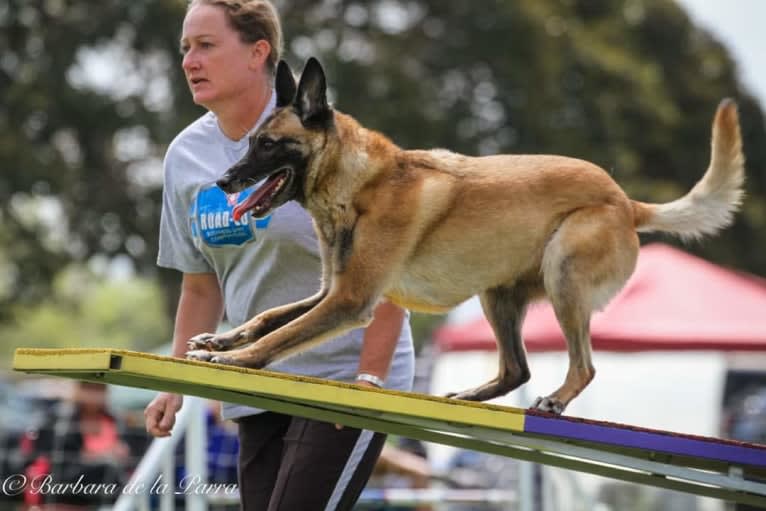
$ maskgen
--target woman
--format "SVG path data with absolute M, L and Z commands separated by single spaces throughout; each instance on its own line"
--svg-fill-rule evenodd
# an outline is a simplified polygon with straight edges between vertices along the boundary
M 173 356 L 184 357 L 187 340 L 197 334 L 215 330 L 224 313 L 230 324 L 238 325 L 263 310 L 309 296 L 319 288 L 320 265 L 317 243 L 308 214 L 294 202 L 286 204 L 267 217 L 232 220 L 232 207 L 251 192 L 246 190 L 237 197 L 226 196 L 213 182 L 246 153 L 249 136 L 274 109 L 273 76 L 282 46 L 280 21 L 273 7 L 267 0 L 191 0 L 184 20 L 181 39 L 182 65 L 195 103 L 209 111 L 181 132 L 171 144 L 165 157 L 165 176 L 158 265 L 181 270 L 183 277 L 173 339 Z M 223 416 L 238 421 L 240 438 L 239 479 L 243 510 L 351 509 L 367 480 L 384 441 L 383 435 L 224 404 Z M 373 322 L 364 330 L 356 330 L 268 368 L 274 370 L 402 390 L 410 389 L 413 373 L 413 349 L 406 311 L 385 302 L 377 307 Z M 145 410 L 147 431 L 156 436 L 168 436 L 182 402 L 181 396 L 160 393 Z

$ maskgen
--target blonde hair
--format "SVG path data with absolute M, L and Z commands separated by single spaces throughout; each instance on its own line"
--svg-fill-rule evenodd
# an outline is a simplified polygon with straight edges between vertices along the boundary
M 187 13 L 194 5 L 209 5 L 222 8 L 231 27 L 238 32 L 243 43 L 253 43 L 263 39 L 271 45 L 271 49 L 266 65 L 272 77 L 275 73 L 277 64 L 281 57 L 283 42 L 281 22 L 278 14 L 275 8 L 269 0 L 188 0 Z

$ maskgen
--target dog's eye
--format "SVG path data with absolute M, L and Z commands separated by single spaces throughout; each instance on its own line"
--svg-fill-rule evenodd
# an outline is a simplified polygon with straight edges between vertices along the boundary
M 273 139 L 267 138 L 263 137 L 265 138 L 260 138 L 258 141 L 259 148 L 263 150 L 270 150 L 274 148 L 276 144 L 276 143 Z

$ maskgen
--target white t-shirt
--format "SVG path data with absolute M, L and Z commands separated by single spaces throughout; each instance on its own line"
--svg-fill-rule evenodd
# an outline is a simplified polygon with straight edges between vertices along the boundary
M 214 113 L 208 112 L 184 129 L 170 144 L 164 160 L 164 188 L 157 265 L 188 273 L 216 273 L 222 290 L 227 321 L 236 326 L 267 309 L 311 296 L 319 289 L 321 270 L 318 244 L 309 214 L 296 202 L 290 201 L 263 218 L 255 219 L 248 212 L 237 223 L 232 217 L 232 208 L 253 190 L 247 189 L 234 196 L 228 196 L 214 184 L 225 171 L 244 156 L 248 147 L 248 137 L 235 141 L 228 139 L 221 130 Z M 356 329 L 304 352 L 270 365 L 271 370 L 348 382 L 354 381 L 363 340 L 364 329 Z M 414 358 L 409 320 L 404 322 L 385 387 L 400 390 L 409 390 L 413 384 Z M 228 419 L 248 415 L 259 411 L 239 405 L 225 404 L 223 416 Z M 255 127 L 273 112 L 276 94 L 272 98 Z

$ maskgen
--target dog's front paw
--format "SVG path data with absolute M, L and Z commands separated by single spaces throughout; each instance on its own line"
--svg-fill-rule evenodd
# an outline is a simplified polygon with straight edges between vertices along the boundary
M 471 391 L 463 391 L 461 392 L 450 392 L 444 395 L 445 398 L 451 399 L 473 401 L 479 400 L 476 398 L 475 392 Z
M 244 367 L 253 367 L 252 365 L 248 364 L 246 360 L 229 355 L 233 352 L 223 352 L 209 351 L 204 349 L 202 350 L 194 350 L 186 352 L 186 359 L 208 362 L 225 365 Z
M 197 350 L 190 350 L 185 353 L 185 359 L 192 360 L 208 362 L 212 362 L 212 359 L 216 356 L 215 352 L 202 349 Z
M 197 350 L 201 350 L 212 351 L 219 348 L 214 346 L 215 335 L 208 333 L 203 333 L 193 337 L 187 341 L 187 347 L 190 351 Z
M 547 397 L 538 397 L 535 401 L 532 406 L 533 409 L 554 414 L 557 415 L 561 415 L 565 409 L 566 405 L 556 398 L 549 396 Z
M 187 343 L 188 350 L 225 351 L 232 348 L 241 337 L 241 333 L 233 334 L 229 333 L 225 334 L 218 334 L 204 333 L 192 337 Z
M 210 358 L 210 362 L 225 365 L 241 367 L 250 367 L 240 359 L 230 356 L 224 353 L 219 353 Z
M 229 356 L 225 353 L 210 351 L 202 349 L 203 350 L 194 350 L 186 352 L 186 359 L 229 365 L 241 366 L 242 364 L 238 362 L 235 358 Z

